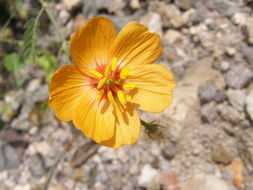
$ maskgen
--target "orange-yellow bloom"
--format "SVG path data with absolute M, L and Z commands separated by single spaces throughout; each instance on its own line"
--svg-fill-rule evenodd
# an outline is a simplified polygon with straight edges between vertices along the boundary
M 90 20 L 71 37 L 70 46 L 70 52 L 75 64 L 61 67 L 55 73 L 49 86 L 50 95 L 49 98 L 49 106 L 55 111 L 57 118 L 66 122 L 72 120 L 75 126 L 83 132 L 86 137 L 90 137 L 97 143 L 114 148 L 118 148 L 122 145 L 131 144 L 135 143 L 140 134 L 141 126 L 139 117 L 136 111 L 138 109 L 154 113 L 162 112 L 172 101 L 172 92 L 175 87 L 172 73 L 162 65 L 153 64 L 160 56 L 162 51 L 160 39 L 158 34 L 150 32 L 148 28 L 136 22 L 130 22 L 116 35 L 115 28 L 110 19 L 99 17 Z

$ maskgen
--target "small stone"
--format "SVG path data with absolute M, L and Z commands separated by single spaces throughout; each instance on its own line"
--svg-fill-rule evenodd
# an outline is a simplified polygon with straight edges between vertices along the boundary
M 196 10 L 192 8 L 192 9 L 187 10 L 182 16 L 184 25 L 189 26 L 193 26 L 191 25 L 195 22 L 194 20 L 197 13 L 196 13 L 197 11 Z
M 177 149 L 176 144 L 175 144 L 171 142 L 169 142 L 164 148 L 163 146 L 162 153 L 165 159 L 166 158 L 168 160 L 172 160 L 175 156 L 177 152 Z
M 63 2 L 64 6 L 68 9 L 66 10 L 72 10 L 72 9 L 77 7 L 78 6 L 82 4 L 82 1 L 80 0 L 70 0 L 72 1 L 67 0 L 63 0 Z
M 244 112 L 240 112 L 235 109 L 235 108 L 230 106 L 225 102 L 221 104 L 220 103 L 217 107 L 217 110 L 221 117 L 225 120 L 234 124 L 237 124 L 245 120 L 245 114 Z
M 227 96 L 225 92 L 224 91 L 220 91 L 216 93 L 214 98 L 215 102 L 220 103 L 226 100 L 227 98 Z
M 225 78 L 225 79 L 227 86 L 228 86 L 235 89 L 241 89 L 247 86 L 250 81 L 253 77 L 253 71 L 245 67 L 241 66 L 234 66 L 226 73 Z
M 31 171 L 32 175 L 39 177 L 43 175 L 46 171 L 43 165 L 42 159 L 41 155 L 36 154 L 36 155 L 33 156 L 27 159 L 26 161 L 30 171 Z
M 208 121 L 206 122 L 211 123 L 218 119 L 217 108 L 216 109 L 216 105 L 213 101 L 211 102 L 210 102 L 206 104 L 204 104 L 201 108 L 202 119 L 205 121 Z
M 246 110 L 248 114 L 250 117 L 251 121 L 253 121 L 253 90 L 251 90 L 247 96 L 246 99 Z
M 244 111 L 245 100 L 246 96 L 245 95 L 245 91 L 241 90 L 237 90 L 229 89 L 227 92 L 227 96 L 229 101 L 231 105 L 239 111 L 241 112 Z
M 11 146 L 4 142 L 0 141 L 0 171 L 14 169 L 18 168 L 20 161 L 18 156 L 16 152 Z
M 130 3 L 131 8 L 135 10 L 137 10 L 141 8 L 141 6 L 139 0 L 131 0 Z
M 253 18 L 249 19 L 245 26 L 245 30 L 246 38 L 247 42 L 251 45 L 253 45 L 253 27 L 252 22 L 253 24 Z
M 174 5 L 170 4 L 166 4 L 165 2 L 155 1 L 151 3 L 152 9 L 154 11 L 160 14 L 162 19 L 163 24 L 165 27 L 178 28 L 182 27 L 183 23 L 184 25 L 182 15 L 179 9 Z
M 212 3 L 212 9 L 213 9 L 219 13 L 220 15 L 225 16 L 232 17 L 235 12 L 239 12 L 236 10 L 238 10 L 238 6 L 235 2 L 228 0 L 213 0 Z
M 225 148 L 223 144 L 219 143 L 220 144 L 215 145 L 212 150 L 211 157 L 212 155 L 212 160 L 218 163 L 224 164 L 226 165 L 232 162 L 232 158 L 231 156 Z
M 227 47 L 229 48 L 226 48 L 226 53 L 230 56 L 234 56 L 236 52 L 237 51 L 233 48 L 231 47 Z
M 147 26 L 150 30 L 152 32 L 158 33 L 161 37 L 162 35 L 162 25 L 161 16 L 158 14 L 154 12 L 148 12 L 147 14 L 143 16 L 140 20 L 140 24 L 141 23 Z
M 210 85 L 201 85 L 200 87 L 199 85 L 198 91 L 198 95 L 201 102 L 204 103 L 209 102 L 213 100 L 217 91 L 216 88 Z
M 150 166 L 151 165 L 146 165 L 142 168 L 140 176 L 138 178 L 138 185 L 141 187 L 148 187 L 148 186 L 152 181 L 158 173 L 158 171 Z
M 186 9 L 190 9 L 193 5 L 195 1 L 196 0 L 175 0 L 175 4 L 180 8 L 186 10 Z
M 164 39 L 168 44 L 169 45 L 170 45 L 181 42 L 183 41 L 183 37 L 178 31 L 174 30 L 169 30 L 165 33 L 164 38 Z
M 28 93 L 32 93 L 36 91 L 40 86 L 40 79 L 34 79 L 30 81 L 26 89 L 26 90 Z
M 187 180 L 182 184 L 181 189 L 182 190 L 230 190 L 229 186 L 222 180 L 216 177 L 211 175 L 207 175 L 199 173 L 193 177 Z
M 244 26 L 247 22 L 247 15 L 244 13 L 236 12 L 233 16 L 232 18 L 232 22 L 237 25 Z
M 249 161 L 248 165 L 247 163 L 246 163 L 249 170 L 253 171 L 253 140 L 252 142 L 253 136 L 253 128 L 247 128 L 247 129 L 243 131 L 240 135 L 242 136 L 240 137 L 242 142 L 241 149 L 242 150 L 244 154 L 243 153 L 242 158 Z
M 245 46 L 241 49 L 242 51 L 242 53 L 247 62 L 253 66 L 253 52 L 252 54 L 253 50 L 253 47 L 249 46 Z
M 221 61 L 220 64 L 220 68 L 222 72 L 225 72 L 229 70 L 230 68 L 230 64 L 231 66 L 230 62 L 225 61 Z

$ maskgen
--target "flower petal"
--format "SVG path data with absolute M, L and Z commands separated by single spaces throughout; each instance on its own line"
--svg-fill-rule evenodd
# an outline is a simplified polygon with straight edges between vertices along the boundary
M 101 142 L 100 144 L 111 147 L 116 149 L 121 147 L 119 146 L 123 145 L 127 145 L 134 144 L 139 137 L 140 136 L 141 126 L 139 117 L 136 111 L 130 107 L 128 108 L 124 108 L 120 107 L 119 103 L 114 105 L 114 109 L 115 108 L 116 119 L 115 134 L 112 138 L 106 141 Z
M 70 52 L 73 59 L 75 63 L 79 68 L 82 72 L 87 73 L 87 71 L 95 69 L 96 65 L 105 63 L 108 58 L 108 51 L 116 36 L 115 28 L 110 19 L 102 17 L 96 17 L 98 18 L 93 18 L 89 21 L 82 27 L 79 28 L 77 32 L 72 35 L 70 42 Z
M 99 143 L 106 140 L 110 139 L 114 135 L 115 129 L 115 116 L 113 113 L 113 106 L 108 100 L 104 99 L 100 101 L 96 100 L 96 93 L 95 93 L 91 91 L 89 95 L 81 100 L 76 108 L 76 115 L 73 121 L 75 126 L 83 132 L 86 137 L 88 137 L 92 138 L 95 142 Z
M 72 120 L 74 116 L 74 112 L 76 104 L 88 91 L 89 89 L 87 86 L 87 82 L 88 78 L 81 73 L 77 68 L 77 67 L 73 65 L 68 65 L 70 66 L 64 66 L 58 69 L 54 75 L 49 86 L 49 94 L 50 92 L 49 101 L 49 105 L 56 113 L 57 118 L 58 118 L 62 121 L 68 121 Z
M 136 22 L 130 22 L 122 29 L 116 38 L 110 50 L 110 55 L 118 58 L 119 64 L 127 65 L 128 64 L 141 65 L 148 64 L 152 63 L 160 57 L 162 50 L 160 37 L 158 34 L 150 32 L 147 27 Z
M 165 66 L 161 65 L 151 64 L 153 65 L 147 65 L 139 67 L 133 71 L 133 76 L 127 80 L 127 83 L 132 83 L 137 84 L 136 90 L 129 91 L 132 96 L 132 103 L 137 104 L 138 109 L 149 112 L 156 113 L 162 112 L 167 106 L 171 104 L 172 100 L 172 92 L 175 87 L 175 83 L 173 79 L 173 75 Z

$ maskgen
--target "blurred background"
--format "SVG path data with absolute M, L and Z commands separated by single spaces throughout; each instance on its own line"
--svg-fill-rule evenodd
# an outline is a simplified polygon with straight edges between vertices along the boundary
M 253 0 L 108 0 L 64 0 L 60 1 L 32 0 L 0 0 L 0 190 L 38 190 L 42 189 L 59 190 L 161 190 L 253 190 L 253 25 Z M 158 62 L 172 70 L 177 84 L 172 105 L 161 114 L 140 113 L 143 120 L 150 122 L 154 121 L 163 126 L 146 136 L 145 131 L 136 144 L 116 150 L 94 144 L 87 139 L 69 123 L 63 123 L 56 119 L 52 110 L 47 107 L 48 83 L 57 67 L 71 63 L 68 48 L 68 41 L 73 32 L 91 18 L 97 16 L 104 16 L 111 19 L 119 31 L 127 22 L 136 21 L 143 23 L 152 31 L 160 34 L 163 45 L 163 54 Z

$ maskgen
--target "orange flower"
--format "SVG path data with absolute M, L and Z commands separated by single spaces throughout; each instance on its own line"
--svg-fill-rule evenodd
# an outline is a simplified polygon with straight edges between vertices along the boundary
M 90 137 L 97 143 L 114 148 L 118 148 L 122 145 L 131 144 L 135 143 L 140 134 L 141 126 L 139 117 L 136 111 L 138 109 L 154 113 L 162 112 L 172 101 L 172 91 L 175 87 L 172 73 L 162 65 L 153 64 L 160 56 L 162 51 L 160 39 L 158 34 L 150 32 L 147 27 L 135 22 L 130 22 L 116 35 L 114 26 L 109 19 L 102 17 L 94 18 L 87 22 L 85 26 L 79 28 L 77 32 L 71 37 L 70 46 L 70 51 L 75 64 L 61 67 L 55 73 L 49 86 L 50 95 L 49 98 L 49 105 L 56 113 L 57 118 L 65 122 L 72 120 L 75 126 L 83 132 L 86 137 Z

